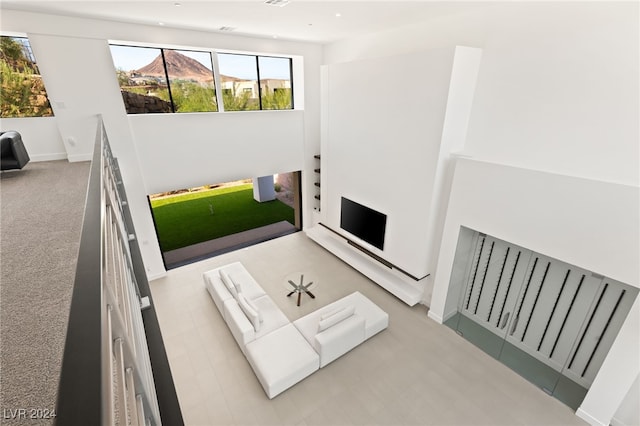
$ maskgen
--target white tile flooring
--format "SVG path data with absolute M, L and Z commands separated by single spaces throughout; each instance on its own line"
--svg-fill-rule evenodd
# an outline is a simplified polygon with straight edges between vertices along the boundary
M 285 237 L 169 271 L 166 277 L 151 282 L 151 288 L 185 423 L 189 425 L 538 425 L 585 425 L 572 411 L 445 327 L 429 319 L 424 306 L 409 307 L 327 252 L 300 232 Z M 356 290 L 370 298 L 390 315 L 390 327 L 273 399 L 268 399 L 204 287 L 202 272 L 240 260 L 291 321 Z M 296 306 L 294 298 L 287 298 L 284 278 L 295 270 L 311 274 L 318 279 L 315 301 L 305 296 L 300 307 Z

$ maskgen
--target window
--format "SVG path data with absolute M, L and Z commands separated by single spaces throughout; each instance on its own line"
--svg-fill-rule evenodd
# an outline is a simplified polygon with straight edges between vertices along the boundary
M 235 111 L 260 110 L 257 85 L 258 77 L 255 56 L 234 54 L 218 54 L 218 60 L 221 84 L 223 89 L 223 101 L 225 111 Z
M 209 52 L 169 50 L 163 49 L 165 63 L 169 79 L 170 92 L 176 112 L 204 112 L 217 111 L 217 105 L 211 56 Z
M 287 58 L 265 57 L 259 56 L 258 62 L 261 89 L 262 105 L 262 109 L 267 110 L 273 110 L 292 109 L 291 59 Z
M 0 84 L 1 88 L 0 117 L 6 118 L 17 117 L 42 117 L 53 116 L 53 112 L 28 39 L 24 37 L 18 37 L 0 36 Z
M 212 56 L 211 52 L 119 45 L 110 45 L 111 52 L 127 114 L 187 112 L 209 112 L 218 111 Z M 292 74 L 292 58 L 220 53 L 216 55 L 219 68 L 219 90 L 225 111 L 280 110 L 293 109 Z
M 223 89 L 223 99 L 225 111 L 261 110 L 280 110 L 293 108 L 291 69 L 291 59 L 288 58 L 219 53 L 218 59 Z
M 199 112 L 217 111 L 217 107 L 211 54 L 207 52 L 110 45 L 112 56 L 127 113 L 132 114 L 146 113 Z

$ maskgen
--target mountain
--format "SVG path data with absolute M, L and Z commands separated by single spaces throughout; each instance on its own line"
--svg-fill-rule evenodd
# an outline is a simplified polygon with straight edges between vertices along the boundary
M 213 79 L 212 71 L 196 60 L 172 50 L 165 50 L 164 55 L 168 73 L 171 79 L 177 79 L 194 80 L 202 83 L 211 82 Z M 134 72 L 141 75 L 161 77 L 165 78 L 165 73 L 161 54 L 150 63 Z

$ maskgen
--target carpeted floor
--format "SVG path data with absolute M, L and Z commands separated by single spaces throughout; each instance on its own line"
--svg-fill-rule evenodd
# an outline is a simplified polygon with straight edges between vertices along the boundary
M 22 171 L 0 172 L 0 409 L 3 413 L 0 421 L 3 425 L 30 424 L 53 424 L 52 420 L 35 420 L 27 418 L 31 414 L 38 414 L 37 409 L 51 410 L 55 408 L 59 375 L 78 250 L 90 163 L 70 163 L 66 161 L 30 162 Z

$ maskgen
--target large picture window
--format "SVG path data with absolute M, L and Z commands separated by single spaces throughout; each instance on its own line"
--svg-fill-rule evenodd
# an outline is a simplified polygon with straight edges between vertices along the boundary
M 214 77 L 210 52 L 165 49 L 129 46 L 111 45 L 111 51 L 126 109 L 128 114 L 151 113 L 194 112 L 217 111 Z
M 223 94 L 224 110 L 229 111 L 261 110 L 280 110 L 293 108 L 291 68 L 291 58 L 219 53 L 218 60 Z
M 212 56 L 209 51 L 180 50 L 122 45 L 110 45 L 111 52 L 127 114 L 191 112 L 211 112 L 219 110 L 217 100 L 221 98 L 225 111 L 280 110 L 293 109 L 292 72 L 292 58 L 250 55 L 244 54 L 215 53 L 218 65 L 220 93 L 216 93 Z
M 0 117 L 4 118 L 21 117 L 42 117 L 53 116 L 53 112 L 28 39 L 23 37 L 0 36 L 0 86 L 1 90 L 0 103 Z

